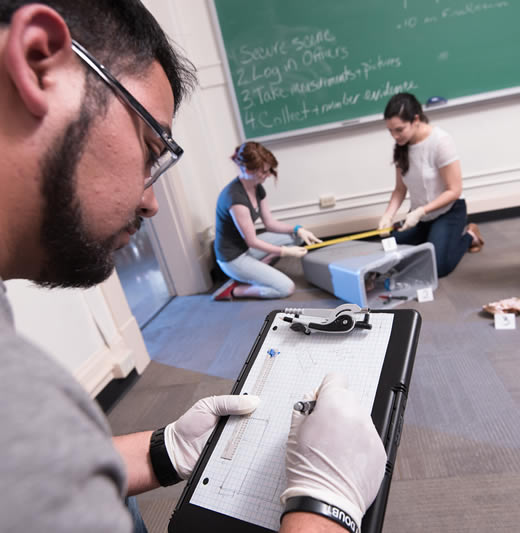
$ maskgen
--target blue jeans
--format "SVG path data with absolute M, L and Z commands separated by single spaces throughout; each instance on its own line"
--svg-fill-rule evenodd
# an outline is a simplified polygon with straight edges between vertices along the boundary
M 467 222 L 466 200 L 457 199 L 449 211 L 430 221 L 420 222 L 414 227 L 404 231 L 396 231 L 392 233 L 398 244 L 406 244 L 415 245 L 430 242 L 434 245 L 438 277 L 443 277 L 453 271 L 471 245 L 473 240 L 470 234 L 464 232 Z
M 127 497 L 125 502 L 130 513 L 134 524 L 134 533 L 148 533 L 140 512 L 137 501 L 136 496 Z
M 254 248 L 250 248 L 234 260 L 226 262 L 217 260 L 220 267 L 225 274 L 231 278 L 243 283 L 257 286 L 260 290 L 260 298 L 284 298 L 289 296 L 294 290 L 294 283 L 289 277 L 273 267 L 260 261 L 269 254 L 268 253 Z M 299 239 L 287 234 L 266 232 L 257 236 L 264 241 L 279 246 L 299 244 Z

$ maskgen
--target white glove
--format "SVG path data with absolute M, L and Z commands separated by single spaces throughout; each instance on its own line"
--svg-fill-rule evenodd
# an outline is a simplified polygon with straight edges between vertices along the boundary
M 318 238 L 310 231 L 302 227 L 300 227 L 297 231 L 297 236 L 307 245 L 318 243 L 320 243 L 323 241 Z
M 208 438 L 216 426 L 220 416 L 229 415 L 242 415 L 254 412 L 260 401 L 259 397 L 254 395 L 223 395 L 205 398 L 198 401 L 184 414 L 176 421 L 166 426 L 164 433 L 165 446 L 173 466 L 181 478 L 186 479 L 190 476 L 198 460 L 202 450 Z
M 425 208 L 421 206 L 409 212 L 406 217 L 404 223 L 398 231 L 403 231 L 411 228 L 417 225 L 421 218 L 426 214 L 424 209 Z
M 380 219 L 377 228 L 379 230 L 392 227 L 393 220 L 393 216 L 389 214 L 384 214 Z M 383 235 L 389 235 L 389 231 L 388 233 L 382 234 Z
M 286 455 L 287 489 L 281 494 L 281 500 L 284 505 L 287 499 L 297 496 L 309 496 L 335 506 L 349 514 L 360 528 L 362 517 L 377 495 L 384 476 L 386 461 L 386 454 L 381 440 L 374 426 L 369 412 L 359 404 L 355 394 L 347 388 L 346 377 L 336 374 L 328 374 L 314 394 L 305 395 L 304 400 L 317 399 L 316 405 L 311 414 L 306 415 L 297 411 L 293 412 Z
M 307 249 L 301 246 L 281 246 L 281 257 L 294 257 L 298 258 L 302 257 L 307 253 Z

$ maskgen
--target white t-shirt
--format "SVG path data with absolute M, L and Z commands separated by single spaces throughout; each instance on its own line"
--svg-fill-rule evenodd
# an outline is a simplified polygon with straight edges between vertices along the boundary
M 403 177 L 403 181 L 409 191 L 412 210 L 431 202 L 446 190 L 446 185 L 438 170 L 459 159 L 455 145 L 451 136 L 439 127 L 433 127 L 428 137 L 419 143 L 409 145 L 409 170 Z M 429 213 L 420 220 L 425 221 L 432 220 L 451 209 L 453 202 Z

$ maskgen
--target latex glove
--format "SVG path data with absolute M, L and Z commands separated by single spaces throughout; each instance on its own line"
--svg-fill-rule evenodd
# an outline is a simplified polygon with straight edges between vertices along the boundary
M 374 426 L 369 411 L 360 405 L 354 393 L 347 388 L 346 377 L 338 374 L 329 374 L 324 379 L 318 390 L 313 394 L 305 395 L 304 400 L 316 399 L 317 403 L 312 413 L 307 415 L 294 411 L 289 436 L 286 456 L 287 488 L 281 495 L 282 504 L 289 498 L 297 496 L 310 496 L 337 507 L 350 514 L 360 527 L 362 517 L 377 495 L 384 475 L 387 457 L 381 440 Z
M 409 212 L 406 217 L 404 223 L 398 231 L 403 231 L 411 228 L 417 225 L 421 218 L 426 214 L 424 209 L 425 208 L 421 206 Z
M 205 398 L 198 401 L 184 414 L 176 421 L 166 426 L 164 434 L 165 444 L 169 457 L 176 471 L 182 479 L 187 479 L 190 475 L 198 460 L 202 450 L 208 438 L 216 426 L 220 416 L 229 415 L 242 415 L 254 412 L 260 401 L 259 397 L 254 395 L 223 395 Z
M 302 257 L 307 253 L 307 249 L 301 246 L 281 246 L 281 257 L 294 257 L 298 258 Z
M 300 227 L 297 232 L 297 236 L 307 245 L 318 243 L 322 243 L 322 240 L 318 238 L 310 231 L 302 227 Z
M 393 221 L 393 216 L 389 214 L 384 214 L 380 219 L 378 223 L 377 229 L 379 230 L 392 227 Z M 389 235 L 389 232 L 385 233 L 380 235 Z

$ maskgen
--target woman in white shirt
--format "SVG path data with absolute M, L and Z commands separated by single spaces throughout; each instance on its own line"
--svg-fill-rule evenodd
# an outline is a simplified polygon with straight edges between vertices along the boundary
M 460 162 L 452 137 L 440 128 L 431 126 L 414 94 L 400 93 L 391 98 L 383 112 L 387 128 L 396 142 L 394 149 L 394 160 L 396 172 L 396 183 L 386 210 L 378 225 L 379 229 L 391 227 L 395 214 L 406 197 L 407 190 L 410 195 L 410 208 L 403 225 L 399 230 L 392 233 L 398 244 L 410 244 L 415 245 L 430 241 L 435 247 L 438 277 L 446 276 L 453 270 L 467 251 L 479 252 L 484 242 L 476 224 L 467 224 L 466 202 L 462 197 L 462 176 Z

